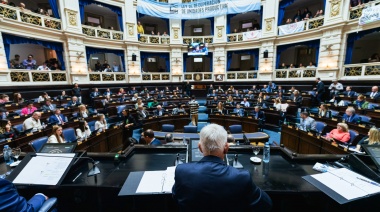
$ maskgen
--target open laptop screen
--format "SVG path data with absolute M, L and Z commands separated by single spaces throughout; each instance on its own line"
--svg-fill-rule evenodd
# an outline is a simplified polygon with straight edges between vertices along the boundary
M 70 153 L 74 152 L 75 149 L 77 145 L 77 143 L 48 143 L 44 144 L 42 148 L 41 148 L 39 152 L 42 153 L 50 153 L 54 154 L 59 153 Z

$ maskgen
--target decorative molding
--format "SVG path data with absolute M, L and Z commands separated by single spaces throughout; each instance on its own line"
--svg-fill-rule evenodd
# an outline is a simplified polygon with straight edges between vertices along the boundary
M 134 25 L 136 24 L 132 23 L 128 23 L 127 21 L 128 34 L 131 36 L 135 35 L 134 34 Z
M 179 37 L 179 28 L 178 27 L 174 27 L 173 26 L 172 31 L 173 29 L 174 39 L 178 39 Z
M 340 13 L 341 2 L 343 1 L 340 0 L 330 0 L 330 5 L 331 3 L 330 9 L 331 7 L 330 13 L 330 17 L 335 17 L 339 15 Z
M 224 26 L 219 26 L 215 27 L 217 28 L 217 34 L 218 38 L 221 38 L 223 36 L 223 32 Z
M 77 13 L 79 12 L 65 8 L 67 19 L 68 22 L 70 26 L 77 26 Z
M 272 17 L 270 18 L 265 19 L 265 31 L 267 32 L 271 32 L 273 31 L 273 27 L 274 19 L 276 18 Z

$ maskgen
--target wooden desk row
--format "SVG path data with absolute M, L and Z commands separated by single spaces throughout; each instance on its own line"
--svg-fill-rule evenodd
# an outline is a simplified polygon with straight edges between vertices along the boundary
M 349 154 L 346 149 L 341 147 L 337 145 L 333 145 L 332 142 L 326 140 L 322 138 L 315 136 L 311 134 L 286 125 L 282 125 L 281 138 L 281 144 L 287 148 L 298 154 Z

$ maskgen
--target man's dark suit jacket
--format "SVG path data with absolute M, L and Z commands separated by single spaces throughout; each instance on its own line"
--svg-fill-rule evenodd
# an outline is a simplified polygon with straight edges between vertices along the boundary
M 317 82 L 317 88 L 316 86 L 317 90 L 316 91 L 320 94 L 324 93 L 325 91 L 324 84 L 321 80 L 318 84 Z
M 56 108 L 56 105 L 55 104 L 51 104 L 52 108 L 52 109 L 48 106 L 47 105 L 43 105 L 42 108 L 43 111 L 45 112 L 49 111 L 49 110 L 53 112 Z
M 178 165 L 175 171 L 175 183 L 172 189 L 173 198 L 177 201 L 181 211 L 208 211 L 269 211 L 272 205 L 272 201 L 268 195 L 253 183 L 250 173 L 246 170 L 238 170 L 225 164 L 220 158 L 213 156 L 204 156 L 202 160 L 196 163 L 190 163 Z
M 355 114 L 354 114 L 350 117 L 346 114 L 344 114 L 342 118 L 344 120 L 349 123 L 359 123 L 357 122 L 361 121 L 361 117 L 359 115 Z
M 27 212 L 38 211 L 41 207 L 45 201 L 45 197 L 41 195 L 36 195 L 34 196 L 28 201 L 23 197 L 19 195 L 17 191 L 15 186 L 10 182 L 8 180 L 2 179 L 0 177 L 0 211 L 23 211 Z
M 265 113 L 263 111 L 259 111 L 257 117 L 258 115 L 258 119 L 260 119 L 264 121 L 265 121 Z M 253 117 L 256 117 L 256 111 L 252 111 L 251 114 Z
M 56 115 L 54 114 L 55 115 L 51 115 L 49 118 L 49 123 L 54 124 L 58 124 L 59 122 L 59 121 Z M 63 122 L 65 122 L 65 116 L 62 114 L 60 114 L 60 116 Z

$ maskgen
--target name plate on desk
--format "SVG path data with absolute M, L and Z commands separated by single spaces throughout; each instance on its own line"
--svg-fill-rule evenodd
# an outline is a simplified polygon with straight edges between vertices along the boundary
M 20 118 L 20 116 L 13 116 L 14 119 L 16 119 Z
M 338 144 L 333 142 L 332 141 L 331 145 L 337 147 L 338 147 Z
M 308 135 L 310 136 L 314 136 L 313 133 L 309 132 Z
M 362 128 L 365 128 L 366 126 L 362 124 L 357 125 Z
M 315 115 L 313 114 L 308 115 L 311 117 L 315 117 Z
M 6 104 L 5 107 L 10 107 L 12 105 L 10 104 Z
M 97 117 L 97 115 L 93 115 L 92 117 Z
M 331 106 L 331 104 L 326 104 L 327 106 Z
M 170 115 L 166 114 L 164 116 L 166 117 Z
M 64 110 L 64 108 L 60 108 L 60 110 Z
M 339 97 L 344 97 L 344 95 L 339 95 Z
M 30 136 L 34 134 L 32 133 L 27 133 L 26 136 Z
M 293 126 L 288 126 L 288 128 L 293 129 Z
M 80 120 L 76 119 L 72 121 L 77 122 Z
M 252 119 L 252 116 L 248 116 L 247 118 Z
M 102 133 L 99 132 L 95 134 L 97 135 L 95 136 L 98 136 Z
M 291 100 L 287 100 L 287 102 L 291 102 Z
M 332 121 L 339 121 L 335 118 L 332 118 Z
M 270 108 L 270 110 L 275 110 L 272 108 Z
M 117 126 L 113 126 L 113 129 L 117 129 L 119 127 Z
M 376 112 L 380 112 L 380 110 L 373 110 Z
M 149 117 L 148 119 L 153 119 L 153 117 Z
M 221 115 L 218 113 L 214 115 L 219 115 L 217 116 Z
M 235 117 L 235 114 L 231 114 L 231 116 Z

